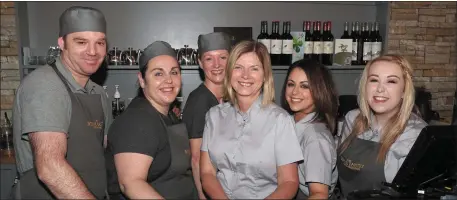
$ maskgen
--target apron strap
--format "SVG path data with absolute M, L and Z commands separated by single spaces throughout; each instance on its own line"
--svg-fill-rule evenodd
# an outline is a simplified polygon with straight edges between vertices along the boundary
M 74 99 L 81 107 L 84 107 L 82 103 L 80 101 L 68 86 L 68 82 L 59 70 L 58 71 L 56 64 L 55 66 L 55 62 L 54 62 L 50 64 L 49 64 L 56 73 L 63 83 L 67 90 L 70 96 L 70 98 Z M 86 110 L 83 111 L 87 118 L 92 118 L 89 112 Z
M 70 95 L 74 94 L 73 93 L 66 82 L 67 82 L 63 75 L 58 71 L 56 66 L 55 63 L 55 62 L 49 65 L 52 67 L 52 68 L 56 73 L 61 80 L 64 84 L 66 88 Z

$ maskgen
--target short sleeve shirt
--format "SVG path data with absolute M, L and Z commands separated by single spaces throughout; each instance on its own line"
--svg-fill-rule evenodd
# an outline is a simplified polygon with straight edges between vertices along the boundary
M 386 159 L 384 164 L 384 168 L 385 178 L 388 183 L 392 182 L 396 175 L 403 162 L 414 144 L 422 129 L 427 126 L 427 123 L 418 116 L 416 114 L 412 113 L 408 121 L 404 131 L 391 146 L 387 154 Z M 351 111 L 346 114 L 344 123 L 342 129 L 340 133 L 341 140 L 340 144 L 348 137 L 352 130 L 355 119 L 359 114 L 360 110 L 356 109 Z M 367 131 L 358 136 L 358 138 L 375 142 L 379 142 L 381 138 L 381 131 L 371 126 Z M 374 120 L 374 116 L 372 113 L 371 116 L 372 121 Z
M 278 187 L 277 172 L 277 167 L 302 160 L 303 158 L 296 134 L 293 119 L 287 112 L 275 104 L 271 104 L 264 106 L 261 105 L 261 98 L 258 98 L 245 114 L 229 103 L 220 104 L 210 109 L 206 116 L 206 121 L 201 150 L 208 152 L 210 159 L 217 171 L 217 177 L 229 199 L 263 199 L 272 193 Z
M 127 109 L 114 121 L 109 131 L 108 138 L 108 146 L 113 155 L 120 153 L 138 153 L 147 155 L 153 158 L 153 161 L 149 170 L 147 178 L 148 182 L 152 182 L 165 172 L 171 164 L 171 151 L 169 146 L 166 126 L 172 125 L 170 118 L 160 113 L 143 97 L 136 97 L 129 105 Z
M 28 133 L 39 132 L 57 132 L 68 133 L 71 120 L 71 100 L 68 92 L 62 80 L 58 76 L 51 66 L 46 65 L 39 67 L 23 79 L 16 93 L 13 109 L 13 136 L 17 167 L 19 172 L 22 173 L 33 168 L 33 153 L 28 138 Z M 102 87 L 89 79 L 85 87 L 81 87 L 76 81 L 67 67 L 58 58 L 55 64 L 57 69 L 63 76 L 67 84 L 73 93 L 88 94 L 99 94 L 105 117 L 104 126 L 105 126 L 104 133 L 107 134 L 107 131 L 112 121 L 111 105 L 108 100 Z
M 202 83 L 199 87 L 192 91 L 188 97 L 183 113 L 182 119 L 186 126 L 188 133 L 190 139 L 202 138 L 205 124 L 205 116 L 207 112 L 210 108 L 219 104 L 217 99 L 211 91 Z
M 300 183 L 299 188 L 306 196 L 310 196 L 308 184 L 312 182 L 324 184 L 329 186 L 329 194 L 332 194 L 333 190 L 337 183 L 338 175 L 336 164 L 337 158 L 335 142 L 331 132 L 325 124 L 314 119 L 316 115 L 314 112 L 308 115 L 296 123 L 297 136 L 301 147 L 304 159 L 299 165 L 299 177 Z

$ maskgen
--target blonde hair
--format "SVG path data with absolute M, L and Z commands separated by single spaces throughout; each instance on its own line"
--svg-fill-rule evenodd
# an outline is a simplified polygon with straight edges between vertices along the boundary
M 270 104 L 274 102 L 275 94 L 271 63 L 269 54 L 266 46 L 261 43 L 254 41 L 242 41 L 235 46 L 230 53 L 228 60 L 226 76 L 224 80 L 224 89 L 225 87 L 224 95 L 224 99 L 234 105 L 237 103 L 235 92 L 231 84 L 231 80 L 234 67 L 237 60 L 243 55 L 247 53 L 255 53 L 262 64 L 264 73 L 264 80 L 261 94 L 263 98 L 262 101 L 262 106 Z
M 358 100 L 360 113 L 359 113 L 354 122 L 352 131 L 346 140 L 342 144 L 340 153 L 345 151 L 353 139 L 365 132 L 373 123 L 370 117 L 371 113 L 371 109 L 366 98 L 366 85 L 368 77 L 368 73 L 372 65 L 375 63 L 383 61 L 397 64 L 401 69 L 405 83 L 404 90 L 404 95 L 400 104 L 400 108 L 396 114 L 391 117 L 383 127 L 380 142 L 381 146 L 378 153 L 377 160 L 379 162 L 385 160 L 387 153 L 392 145 L 396 140 L 404 131 L 413 109 L 415 100 L 415 91 L 412 79 L 412 74 L 413 70 L 410 63 L 402 56 L 399 55 L 387 54 L 371 60 L 366 66 L 362 74 L 359 84 L 359 89 Z

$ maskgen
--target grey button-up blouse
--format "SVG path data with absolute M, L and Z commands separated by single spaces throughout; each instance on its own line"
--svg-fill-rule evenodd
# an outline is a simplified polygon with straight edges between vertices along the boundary
M 261 98 L 258 98 L 246 113 L 239 111 L 238 108 L 228 103 L 220 104 L 211 108 L 206 115 L 206 123 L 204 131 L 201 150 L 208 152 L 211 161 L 217 171 L 217 177 L 225 192 L 230 199 L 239 199 L 264 198 L 270 195 L 278 187 L 277 172 L 277 167 L 299 161 L 303 159 L 301 151 L 296 134 L 293 119 L 287 112 L 275 104 L 271 104 L 266 106 L 261 106 Z
M 299 188 L 306 196 L 310 196 L 308 183 L 314 182 L 324 184 L 329 186 L 329 195 L 331 195 L 337 182 L 338 176 L 336 165 L 337 158 L 336 149 L 334 138 L 330 131 L 324 123 L 313 121 L 316 115 L 314 112 L 307 115 L 307 116 L 296 123 L 297 136 L 302 150 L 304 159 L 302 163 L 299 164 L 299 177 L 300 183 Z
M 412 113 L 408 121 L 404 131 L 397 139 L 392 145 L 389 150 L 384 164 L 384 168 L 385 178 L 388 183 L 392 182 L 402 164 L 423 128 L 427 126 L 427 123 L 418 116 L 416 114 Z M 355 119 L 360 112 L 358 109 L 350 111 L 346 114 L 342 129 L 339 133 L 341 139 L 339 143 L 341 144 L 349 135 L 351 133 L 354 122 Z M 381 138 L 381 131 L 376 129 L 375 127 L 370 127 L 367 131 L 358 136 L 358 138 L 375 142 L 379 142 Z M 373 119 L 373 115 L 369 116 Z

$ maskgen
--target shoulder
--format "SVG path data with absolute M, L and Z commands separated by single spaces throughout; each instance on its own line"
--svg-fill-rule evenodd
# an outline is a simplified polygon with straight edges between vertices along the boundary
M 356 117 L 360 114 L 360 110 L 359 109 L 355 109 L 350 111 L 345 115 L 345 120 L 351 123 L 353 123 Z
M 283 120 L 288 119 L 286 120 L 292 119 L 291 115 L 284 109 L 274 103 L 271 103 L 260 108 L 263 115 L 267 115 L 271 117 L 275 117 L 275 118 Z
M 408 121 L 404 131 L 397 140 L 398 141 L 409 140 L 413 139 L 415 141 L 421 132 L 423 128 L 427 127 L 427 123 L 421 118 L 417 115 L 413 113 L 412 113 Z
M 226 103 L 219 104 L 215 106 L 211 107 L 207 113 L 207 115 L 212 117 L 218 115 L 220 115 L 224 117 L 227 116 L 228 113 L 232 112 L 234 108 L 232 104 L 229 102 L 224 102 Z
M 43 66 L 39 67 L 24 78 L 19 88 L 24 91 L 31 90 L 38 90 L 40 91 L 48 89 L 49 90 L 58 90 L 54 92 L 57 92 L 66 91 L 65 85 L 55 72 L 50 66 L 44 65 L 46 66 Z
M 334 139 L 330 131 L 327 126 L 323 123 L 319 122 L 312 122 L 300 133 L 298 134 L 302 134 L 306 143 L 318 142 L 321 143 L 328 143 L 328 144 L 333 146 L 334 142 Z
M 192 91 L 187 98 L 185 108 L 185 110 L 192 109 L 190 110 L 198 109 L 202 109 L 202 107 L 208 108 L 208 109 L 213 106 L 211 105 L 210 104 L 210 98 L 209 94 L 204 91 L 203 90 L 202 86 L 199 86 L 199 87 Z

